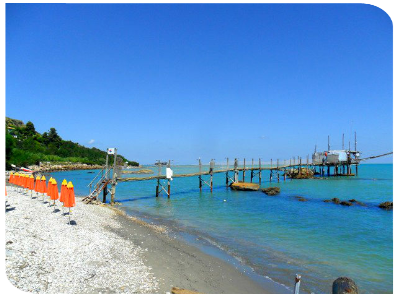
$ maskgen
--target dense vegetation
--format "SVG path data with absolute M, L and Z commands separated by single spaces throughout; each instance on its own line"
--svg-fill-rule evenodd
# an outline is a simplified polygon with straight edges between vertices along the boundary
M 19 166 L 37 165 L 41 162 L 63 163 L 66 162 L 92 164 L 104 165 L 106 161 L 106 152 L 96 148 L 88 148 L 68 140 L 63 140 L 58 134 L 55 128 L 51 128 L 48 132 L 41 134 L 36 131 L 33 123 L 29 121 L 24 125 L 22 121 L 6 118 L 6 168 L 10 169 L 12 164 Z M 128 165 L 136 166 L 140 165 L 137 162 L 129 161 L 122 156 L 118 155 L 124 162 L 128 162 Z M 109 155 L 111 163 L 114 155 Z

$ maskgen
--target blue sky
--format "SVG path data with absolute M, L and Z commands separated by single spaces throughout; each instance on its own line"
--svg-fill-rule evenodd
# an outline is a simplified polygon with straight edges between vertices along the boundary
M 327 149 L 327 135 L 331 136 L 331 149 L 339 149 L 345 132 L 345 142 L 354 141 L 354 130 L 358 136 L 358 148 L 366 156 L 392 151 L 392 22 L 385 12 L 374 6 L 361 4 L 319 5 L 264 4 L 257 5 L 158 5 L 6 4 L 6 115 L 26 122 L 31 120 L 41 134 L 54 126 L 62 138 L 98 148 L 116 147 L 125 157 L 143 163 L 172 159 L 177 164 L 195 163 L 199 156 L 205 161 L 215 158 L 217 162 L 224 162 L 225 158 L 286 159 L 311 154 L 316 143 L 319 151 Z M 393 157 L 385 157 L 377 162 L 391 162 Z

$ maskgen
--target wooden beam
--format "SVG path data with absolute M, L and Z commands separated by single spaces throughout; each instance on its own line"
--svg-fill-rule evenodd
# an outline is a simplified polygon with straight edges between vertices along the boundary
M 215 297 L 214 295 L 210 295 L 188 290 L 179 288 L 177 287 L 173 287 L 171 291 L 172 294 L 174 294 L 186 297 Z

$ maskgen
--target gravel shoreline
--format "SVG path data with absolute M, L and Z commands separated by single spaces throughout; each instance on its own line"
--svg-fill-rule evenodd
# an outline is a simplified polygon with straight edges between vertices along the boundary
M 158 289 L 158 281 L 144 261 L 145 250 L 132 242 L 118 235 L 113 231 L 121 227 L 116 214 L 112 209 L 95 205 L 87 205 L 80 202 L 81 198 L 76 197 L 76 206 L 72 211 L 72 225 L 68 224 L 69 220 L 67 215 L 63 215 L 62 211 L 54 212 L 54 207 L 50 207 L 48 203 L 43 204 L 43 198 L 34 194 L 32 199 L 29 194 L 17 193 L 14 187 L 7 186 L 5 224 L 6 228 L 6 274 L 11 283 L 20 290 L 36 293 L 156 293 Z

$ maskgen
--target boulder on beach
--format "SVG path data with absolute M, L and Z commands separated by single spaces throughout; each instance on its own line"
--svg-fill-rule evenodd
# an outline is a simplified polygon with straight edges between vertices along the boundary
M 262 189 L 262 192 L 266 194 L 267 195 L 271 196 L 278 195 L 280 192 L 280 188 L 278 187 L 267 187 L 269 188 Z
M 332 294 L 358 294 L 358 288 L 355 282 L 351 279 L 347 277 L 339 277 L 333 282 L 332 289 Z
M 258 191 L 259 189 L 259 185 L 254 183 L 237 182 L 236 184 L 235 182 L 230 185 L 230 186 L 232 190 L 243 191 Z
M 393 202 L 384 202 L 380 204 L 379 203 L 379 208 L 381 208 L 387 210 L 392 210 L 393 208 Z

